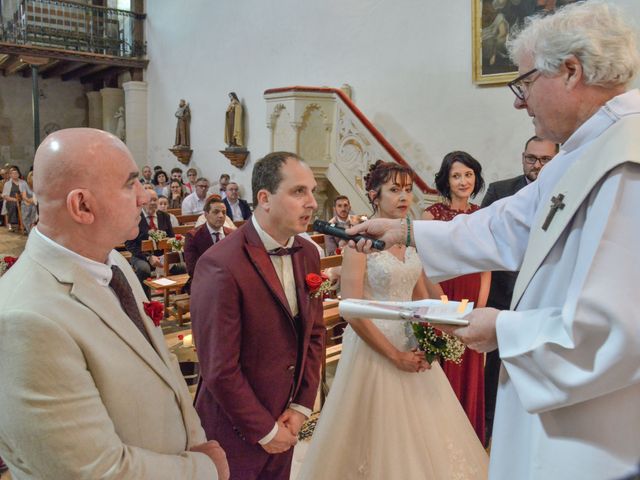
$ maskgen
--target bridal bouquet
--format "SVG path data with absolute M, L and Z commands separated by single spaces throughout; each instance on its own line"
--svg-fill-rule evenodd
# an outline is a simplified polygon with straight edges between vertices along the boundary
M 449 361 L 457 364 L 461 363 L 463 354 L 465 350 L 465 345 L 456 338 L 434 328 L 431 324 L 425 322 L 423 323 L 412 323 L 412 328 L 418 344 L 418 348 L 425 353 L 426 360 L 431 364 L 438 356 L 445 361 Z

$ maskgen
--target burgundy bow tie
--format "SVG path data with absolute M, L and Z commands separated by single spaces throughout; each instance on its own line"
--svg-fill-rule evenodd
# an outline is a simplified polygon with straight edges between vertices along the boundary
M 267 251 L 268 255 L 273 256 L 282 256 L 291 255 L 300 249 L 301 249 L 301 246 L 293 246 L 289 248 L 279 247 L 275 249 L 269 250 Z

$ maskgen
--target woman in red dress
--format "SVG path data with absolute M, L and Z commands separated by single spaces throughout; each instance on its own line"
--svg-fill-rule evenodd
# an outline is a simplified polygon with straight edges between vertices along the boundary
M 473 204 L 468 201 L 484 188 L 484 181 L 481 175 L 482 168 L 479 162 L 465 152 L 454 151 L 444 157 L 440 170 L 435 177 L 436 188 L 444 198 L 443 202 L 434 204 L 425 210 L 422 219 L 427 220 L 436 220 L 449 221 L 459 214 L 469 214 L 479 209 L 478 205 Z M 483 443 L 485 431 L 484 420 L 484 355 L 467 349 L 460 365 L 445 361 L 442 367 L 478 436 Z M 465 275 L 441 282 L 440 285 L 449 299 L 459 301 L 465 298 L 474 303 L 475 308 L 486 306 L 490 285 L 490 272 Z

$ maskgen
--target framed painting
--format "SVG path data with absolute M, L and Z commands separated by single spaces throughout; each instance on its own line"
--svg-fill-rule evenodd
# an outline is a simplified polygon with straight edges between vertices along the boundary
M 567 4 L 574 3 L 579 0 L 471 0 L 473 25 L 472 30 L 473 81 L 477 84 L 504 84 L 517 77 L 517 68 L 510 60 L 507 52 L 506 43 L 509 34 L 515 30 L 522 28 L 526 18 L 537 13 L 552 12 L 556 9 Z

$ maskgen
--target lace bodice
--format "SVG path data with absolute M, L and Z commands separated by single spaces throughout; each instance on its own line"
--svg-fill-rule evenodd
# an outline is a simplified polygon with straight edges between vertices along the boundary
M 404 263 L 388 251 L 368 254 L 365 276 L 364 291 L 364 298 L 378 300 L 408 301 L 412 300 L 412 293 L 422 271 L 422 265 L 415 248 L 410 247 L 406 250 Z M 407 333 L 411 331 L 405 322 L 378 320 L 374 319 L 374 323 L 397 349 L 406 350 L 413 346 L 409 341 Z

